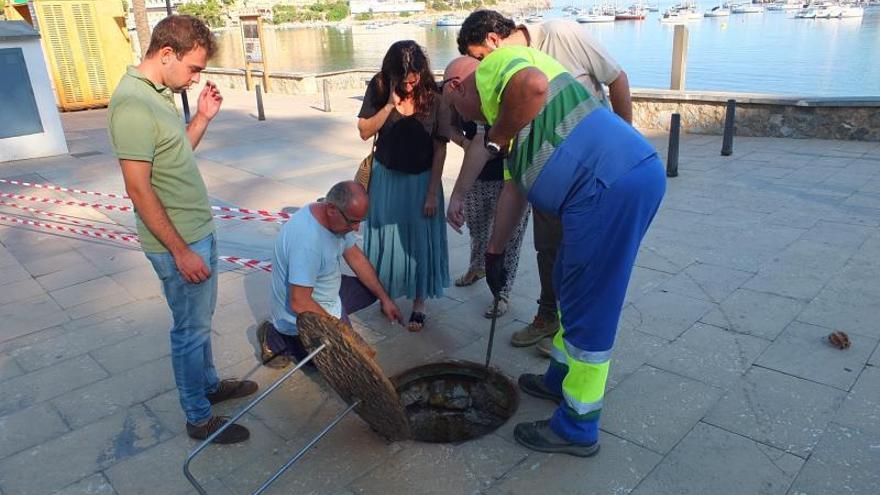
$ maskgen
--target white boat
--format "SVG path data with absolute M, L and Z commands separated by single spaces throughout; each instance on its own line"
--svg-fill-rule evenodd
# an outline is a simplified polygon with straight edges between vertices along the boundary
M 701 20 L 704 15 L 697 10 L 696 2 L 688 1 L 687 2 L 672 6 L 672 7 L 666 10 L 660 19 L 661 22 L 670 23 L 679 23 L 685 21 L 692 21 Z
M 592 8 L 589 12 L 578 16 L 576 19 L 578 23 L 599 23 L 612 22 L 616 19 L 614 15 L 605 13 L 604 9 L 597 6 Z
M 674 24 L 684 24 L 692 20 L 687 14 L 676 11 L 666 11 L 661 15 L 659 19 L 661 23 Z
M 864 8 L 860 6 L 848 5 L 842 5 L 841 7 L 840 18 L 859 18 L 864 16 Z
M 704 17 L 726 17 L 730 15 L 730 10 L 722 6 L 716 6 L 709 10 L 704 13 Z
M 533 23 L 531 24 L 543 22 L 544 19 L 542 14 L 535 14 L 527 17 L 525 20 L 526 23 Z
M 619 10 L 615 12 L 615 20 L 643 20 L 646 18 L 648 11 L 643 5 L 635 4 L 628 8 Z
M 802 9 L 804 2 L 799 0 L 787 0 L 783 2 L 779 2 L 769 5 L 766 10 L 779 12 L 780 11 L 798 11 Z
M 839 18 L 842 10 L 839 6 L 835 5 L 822 5 L 817 8 L 816 14 L 815 18 L 820 19 L 826 19 Z
M 599 23 L 614 22 L 615 20 L 615 15 L 599 14 L 591 14 L 587 14 L 581 15 L 576 18 L 577 22 L 582 23 Z
M 732 14 L 757 14 L 765 12 L 763 6 L 755 4 L 745 3 L 747 4 L 739 4 L 731 6 L 730 10 Z
M 802 9 L 795 14 L 795 18 L 804 19 L 816 19 L 817 9 L 814 7 L 807 7 Z
M 436 26 L 441 27 L 446 27 L 461 26 L 464 19 L 452 16 L 444 16 L 436 21 Z

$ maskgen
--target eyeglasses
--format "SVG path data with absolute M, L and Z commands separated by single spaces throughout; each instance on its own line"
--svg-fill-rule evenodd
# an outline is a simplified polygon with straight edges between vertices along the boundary
M 365 219 L 351 219 L 342 209 L 335 205 L 333 205 L 334 207 L 340 214 L 346 222 L 348 226 L 353 226 L 362 223 Z

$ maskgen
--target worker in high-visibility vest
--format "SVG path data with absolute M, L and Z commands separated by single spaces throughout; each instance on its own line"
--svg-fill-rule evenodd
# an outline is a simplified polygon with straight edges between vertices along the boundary
M 508 155 L 506 170 L 508 178 L 499 199 L 493 233 L 487 252 L 487 281 L 495 294 L 508 278 L 502 262 L 504 245 L 527 205 L 562 217 L 563 241 L 555 267 L 554 281 L 560 305 L 562 326 L 554 339 L 553 360 L 544 375 L 525 374 L 519 377 L 519 385 L 527 394 L 560 402 L 558 408 L 549 420 L 517 424 L 514 434 L 517 441 L 533 450 L 590 456 L 599 451 L 598 426 L 615 335 L 627 287 L 640 243 L 660 204 L 665 191 L 665 170 L 654 149 L 639 132 L 599 102 L 552 57 L 530 47 L 499 47 L 481 61 L 456 59 L 448 67 L 444 96 L 465 119 L 486 122 L 492 126 L 472 160 L 485 161 L 499 155 Z M 480 167 L 463 167 L 460 179 L 466 191 Z

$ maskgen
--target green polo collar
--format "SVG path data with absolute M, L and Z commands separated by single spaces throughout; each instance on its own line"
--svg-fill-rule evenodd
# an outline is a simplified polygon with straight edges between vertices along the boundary
M 163 94 L 169 89 L 168 87 L 154 82 L 146 77 L 142 72 L 138 70 L 136 66 L 130 65 L 127 69 L 127 74 L 148 84 L 156 91 Z

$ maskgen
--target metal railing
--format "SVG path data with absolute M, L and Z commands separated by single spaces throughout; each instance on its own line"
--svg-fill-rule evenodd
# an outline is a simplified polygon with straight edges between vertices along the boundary
M 186 478 L 201 495 L 207 495 L 206 491 L 193 475 L 190 470 L 190 464 L 212 441 L 280 386 L 286 380 L 305 365 L 311 361 L 316 355 L 327 347 L 329 343 L 325 341 L 301 361 L 292 369 L 286 373 L 255 399 L 246 405 L 220 428 L 203 441 L 198 447 L 189 454 L 183 466 L 183 471 Z M 362 401 L 356 399 L 304 447 L 291 458 L 256 490 L 251 494 L 256 495 L 262 494 L 275 481 L 292 466 L 312 447 L 328 433 L 350 412 Z

